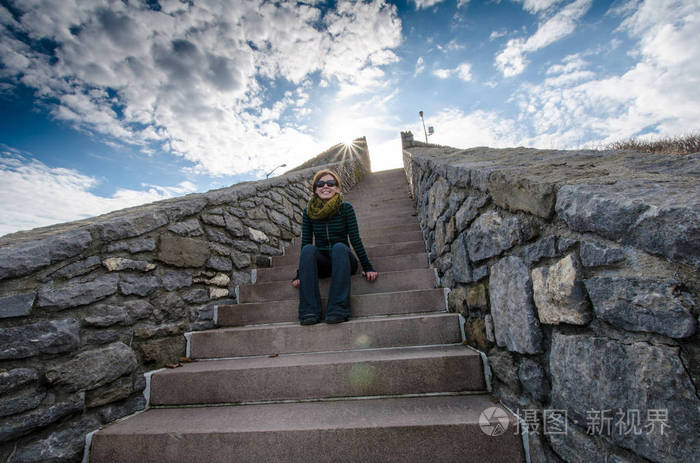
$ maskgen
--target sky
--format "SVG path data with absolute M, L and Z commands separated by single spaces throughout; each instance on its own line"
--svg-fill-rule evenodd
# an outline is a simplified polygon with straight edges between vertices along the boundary
M 462 148 L 524 146 L 551 149 L 600 148 L 613 141 L 634 137 L 653 138 L 697 133 L 700 119 L 700 0 L 410 0 L 320 1 L 218 0 L 0 0 L 0 234 L 84 218 L 131 206 L 261 178 L 295 166 L 335 144 L 366 135 L 374 170 L 401 167 L 400 130 L 411 130 L 419 141 L 426 139 L 418 112 L 423 111 L 426 125 L 435 128 L 428 141 Z

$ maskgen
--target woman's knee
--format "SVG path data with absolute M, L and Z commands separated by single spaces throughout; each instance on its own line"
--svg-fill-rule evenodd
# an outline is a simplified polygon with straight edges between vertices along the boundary
M 308 244 L 304 246 L 303 245 L 301 252 L 301 256 L 302 256 L 309 255 L 307 256 L 315 255 L 317 251 L 317 248 L 312 244 Z
M 342 252 L 348 252 L 349 248 L 346 244 L 342 243 L 336 243 L 332 246 L 331 251 L 331 253 Z

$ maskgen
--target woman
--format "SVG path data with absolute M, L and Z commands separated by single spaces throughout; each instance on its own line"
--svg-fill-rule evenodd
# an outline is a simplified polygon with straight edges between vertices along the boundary
M 362 275 L 369 281 L 375 281 L 378 275 L 374 270 L 365 251 L 360 237 L 354 210 L 351 204 L 343 201 L 339 176 L 331 170 L 321 170 L 313 177 L 312 188 L 313 193 L 303 214 L 300 262 L 296 277 L 292 282 L 293 286 L 299 288 L 299 317 L 301 325 L 310 325 L 318 323 L 322 318 L 321 301 L 318 278 L 332 277 L 325 320 L 328 323 L 338 323 L 346 321 L 351 314 L 350 299 L 350 277 L 357 272 L 358 264 L 348 245 L 348 237 L 363 268 Z

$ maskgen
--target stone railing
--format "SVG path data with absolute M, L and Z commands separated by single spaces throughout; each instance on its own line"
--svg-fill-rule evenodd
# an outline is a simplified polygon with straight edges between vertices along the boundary
M 185 332 L 212 328 L 215 305 L 235 302 L 235 286 L 250 281 L 251 268 L 269 265 L 270 256 L 279 255 L 300 231 L 301 213 L 310 195 L 310 180 L 317 168 L 310 168 L 267 180 L 258 181 L 115 212 L 99 217 L 0 237 L 0 462 L 81 461 L 86 432 L 144 408 L 145 372 L 176 363 L 185 355 Z M 347 191 L 370 171 L 367 145 L 329 166 L 340 173 Z M 320 165 L 330 158 L 323 152 L 315 161 Z
M 700 376 L 700 336 L 697 332 L 700 254 L 700 156 L 667 156 L 626 152 L 576 151 L 547 151 L 523 148 L 503 149 L 476 148 L 465 150 L 414 142 L 410 133 L 402 133 L 404 162 L 430 256 L 449 292 L 449 308 L 463 315 L 468 344 L 486 353 L 493 376 L 493 392 L 529 424 L 528 447 L 532 462 L 630 461 L 688 462 L 700 455 L 700 404 L 697 387 Z

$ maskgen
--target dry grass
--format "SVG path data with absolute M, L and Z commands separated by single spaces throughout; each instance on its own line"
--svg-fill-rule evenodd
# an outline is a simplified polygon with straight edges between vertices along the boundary
M 648 140 L 631 138 L 626 140 L 614 142 L 606 145 L 605 149 L 612 150 L 631 150 L 650 153 L 678 155 L 685 155 L 700 152 L 700 133 L 689 135 L 665 138 L 654 140 Z

